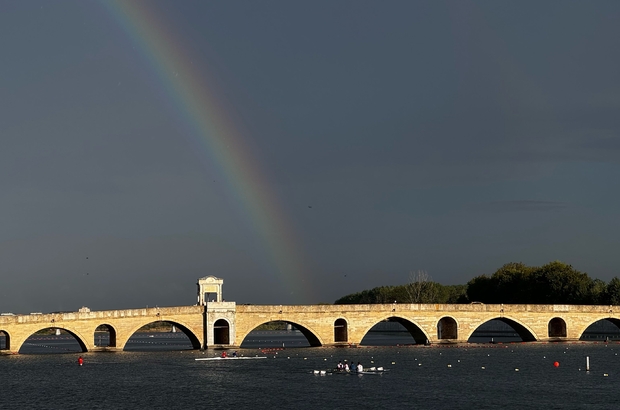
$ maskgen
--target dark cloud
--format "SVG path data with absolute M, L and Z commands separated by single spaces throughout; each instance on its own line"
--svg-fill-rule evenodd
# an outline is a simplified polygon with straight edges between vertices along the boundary
M 511 200 L 509 201 L 494 201 L 476 205 L 473 208 L 483 212 L 556 212 L 564 209 L 568 207 L 568 204 L 561 202 L 533 200 Z
M 558 258 L 606 281 L 620 272 L 618 211 L 620 207 L 620 87 L 620 5 L 617 1 L 569 2 L 559 9 L 555 2 L 395 1 L 384 4 L 370 1 L 260 2 L 170 2 L 155 0 L 145 3 L 166 29 L 159 33 L 178 44 L 179 57 L 201 75 L 210 95 L 203 95 L 224 112 L 229 129 L 198 130 L 183 101 L 173 96 L 162 65 L 97 3 L 32 1 L 6 3 L 7 13 L 0 13 L 0 50 L 4 51 L 0 74 L 0 276 L 0 311 L 41 311 L 75 309 L 85 305 L 98 309 L 192 303 L 196 278 L 211 274 L 224 278 L 226 298 L 243 303 L 322 303 L 369 287 L 406 282 L 409 272 L 421 269 L 444 283 L 464 283 L 475 274 L 488 273 L 510 260 L 538 265 Z M 277 223 L 268 224 L 256 209 L 257 199 L 237 190 L 240 163 L 223 173 L 220 153 L 210 150 L 211 131 L 225 139 L 234 134 L 266 176 L 253 175 L 250 182 L 280 212 Z M 286 224 L 288 238 L 304 263 L 303 272 L 283 272 L 265 245 L 263 234 L 279 227 Z M 320 291 L 313 297 L 290 293 L 295 285 L 305 288 L 310 284 Z M 207 105 L 191 107 L 204 119 L 213 114 Z M 85 254 L 96 268 L 83 277 Z

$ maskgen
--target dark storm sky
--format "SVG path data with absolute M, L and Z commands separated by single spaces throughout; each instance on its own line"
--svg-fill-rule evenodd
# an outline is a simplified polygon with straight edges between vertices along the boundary
M 211 274 L 225 279 L 224 298 L 241 303 L 318 303 L 375 286 L 405 284 L 411 271 L 425 270 L 438 283 L 459 284 L 514 260 L 537 266 L 558 259 L 605 281 L 620 274 L 620 2 L 374 1 L 150 1 L 139 6 L 160 18 L 182 54 L 213 83 L 214 95 L 233 120 L 248 151 L 265 172 L 264 188 L 274 192 L 296 238 L 295 246 L 305 263 L 302 273 L 281 272 L 263 244 L 258 228 L 225 177 L 217 173 L 181 115 L 148 53 L 139 46 L 110 6 L 94 1 L 0 1 L 0 312 L 17 312 L 120 308 L 195 304 L 195 279 Z M 313 292 L 293 291 L 289 277 Z

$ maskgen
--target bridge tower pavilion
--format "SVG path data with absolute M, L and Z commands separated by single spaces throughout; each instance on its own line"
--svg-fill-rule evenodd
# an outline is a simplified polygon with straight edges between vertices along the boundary
M 203 333 L 204 348 L 215 347 L 227 347 L 235 343 L 236 331 L 236 302 L 225 302 L 222 295 L 223 279 L 212 276 L 207 276 L 202 278 L 198 279 L 197 285 L 198 289 L 198 305 L 204 307 L 203 320 Z

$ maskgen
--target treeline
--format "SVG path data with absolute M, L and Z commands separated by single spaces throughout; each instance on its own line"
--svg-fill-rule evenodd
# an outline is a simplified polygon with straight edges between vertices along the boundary
M 467 285 L 443 285 L 430 281 L 419 284 L 410 284 L 395 286 L 383 286 L 345 296 L 335 301 L 335 304 L 366 304 L 401 303 L 469 303 L 466 294 Z M 416 287 L 421 287 L 422 291 L 419 297 L 414 296 Z
M 334 304 L 413 303 L 463 303 L 480 302 L 490 304 L 575 304 L 620 305 L 620 280 L 616 276 L 608 283 L 598 279 L 591 279 L 588 274 L 576 270 L 570 265 L 557 261 L 539 267 L 526 265 L 522 263 L 507 263 L 490 276 L 485 275 L 477 276 L 464 285 L 443 285 L 430 281 L 413 281 L 405 285 L 380 287 L 345 296 L 337 300 Z

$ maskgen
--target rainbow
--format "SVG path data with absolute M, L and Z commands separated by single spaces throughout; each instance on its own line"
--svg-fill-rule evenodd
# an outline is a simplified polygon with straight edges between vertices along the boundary
M 192 137 L 220 172 L 236 202 L 240 203 L 245 214 L 264 244 L 285 290 L 290 291 L 298 304 L 316 301 L 312 286 L 304 280 L 304 258 L 290 221 L 279 202 L 278 197 L 268 182 L 257 159 L 250 153 L 248 148 L 214 88 L 216 82 L 210 80 L 203 67 L 198 68 L 192 64 L 187 41 L 181 41 L 166 25 L 165 19 L 154 10 L 149 2 L 125 1 L 101 1 L 104 7 L 117 22 L 144 57 L 159 80 L 163 93 L 180 118 L 190 128 Z

